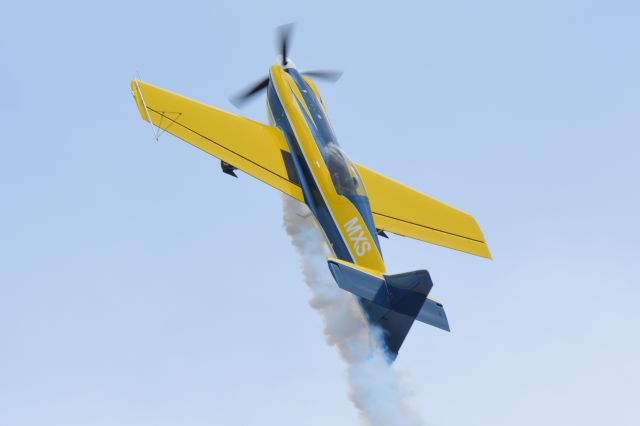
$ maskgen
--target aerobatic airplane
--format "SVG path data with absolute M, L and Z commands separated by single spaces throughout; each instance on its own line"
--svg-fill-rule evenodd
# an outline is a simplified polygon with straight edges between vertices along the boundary
M 392 362 L 415 319 L 449 332 L 449 325 L 442 304 L 429 296 L 432 284 L 428 271 L 422 270 L 392 275 L 387 273 L 378 237 L 390 232 L 480 256 L 490 258 L 490 252 L 480 229 L 473 217 L 350 160 L 341 149 L 327 115 L 326 107 L 312 78 L 336 80 L 340 73 L 331 71 L 300 72 L 288 56 L 292 25 L 279 28 L 279 56 L 277 64 L 272 65 L 268 76 L 231 101 L 237 105 L 266 89 L 268 125 L 229 113 L 138 80 L 131 81 L 132 92 L 141 116 L 159 131 L 166 131 L 219 159 L 223 173 L 235 176 L 235 170 L 241 170 L 307 205 L 317 221 L 334 256 L 327 259 L 329 268 L 339 287 L 356 295 L 368 321 L 383 329 L 383 341 Z

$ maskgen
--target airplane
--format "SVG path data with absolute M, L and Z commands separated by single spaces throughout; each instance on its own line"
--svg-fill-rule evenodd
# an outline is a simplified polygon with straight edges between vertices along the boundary
M 232 103 L 239 105 L 266 90 L 268 125 L 227 112 L 135 79 L 131 83 L 131 90 L 142 119 L 155 126 L 154 131 L 170 133 L 220 160 L 222 172 L 235 177 L 239 169 L 307 205 L 316 220 L 333 255 L 327 258 L 328 267 L 338 286 L 354 294 L 370 324 L 379 326 L 383 332 L 379 342 L 385 347 L 389 363 L 394 361 L 415 319 L 449 332 L 450 328 L 443 305 L 429 294 L 434 285 L 427 270 L 388 275 L 378 237 L 393 233 L 490 259 L 491 255 L 482 232 L 472 216 L 393 180 L 362 165 L 350 161 L 339 144 L 327 114 L 327 109 L 313 79 L 336 80 L 340 73 L 332 71 L 299 71 L 288 55 L 293 26 L 289 24 L 278 28 L 279 57 L 265 78 L 232 99 Z

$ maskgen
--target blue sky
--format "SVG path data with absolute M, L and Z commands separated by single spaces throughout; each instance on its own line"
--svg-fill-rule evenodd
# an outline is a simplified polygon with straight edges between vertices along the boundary
M 228 96 L 265 74 L 275 58 L 273 29 L 284 22 L 299 22 L 291 56 L 301 68 L 342 68 L 346 73 L 336 85 L 319 84 L 341 145 L 351 158 L 473 214 L 481 224 L 495 259 L 488 261 L 395 236 L 382 246 L 391 273 L 427 267 L 435 282 L 433 293 L 445 303 L 453 330 L 450 335 L 419 324 L 413 328 L 396 364 L 415 393 L 410 402 L 430 425 L 639 424 L 637 393 L 640 386 L 640 315 L 638 311 L 640 108 L 640 5 L 632 1 L 342 2 L 112 2 L 7 3 L 0 17 L 1 120 L 3 127 L 0 179 L 0 425 L 67 425 L 357 424 L 358 418 L 347 398 L 342 360 L 324 341 L 321 320 L 309 306 L 297 258 L 283 229 L 280 194 L 245 175 L 236 181 L 220 173 L 218 161 L 167 135 L 154 143 L 148 125 L 140 120 L 127 85 L 136 71 L 148 82 L 232 111 Z M 241 112 L 255 120 L 267 120 L 262 99 Z

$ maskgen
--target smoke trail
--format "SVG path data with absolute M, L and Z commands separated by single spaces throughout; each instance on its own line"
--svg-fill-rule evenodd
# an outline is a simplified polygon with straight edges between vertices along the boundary
M 325 328 L 324 332 L 328 344 L 336 346 L 341 357 L 346 361 L 348 366 L 347 375 L 349 387 L 349 396 L 366 424 L 372 426 L 415 426 L 423 424 L 419 417 L 409 409 L 405 401 L 410 392 L 403 385 L 397 372 L 387 361 L 383 351 L 370 334 L 377 331 L 370 329 L 353 295 L 340 289 L 333 279 L 327 266 L 326 257 L 329 253 L 323 237 L 312 215 L 307 206 L 285 195 L 283 201 L 284 219 L 284 226 L 300 256 L 302 270 L 306 284 L 313 293 L 309 304 L 322 316 Z

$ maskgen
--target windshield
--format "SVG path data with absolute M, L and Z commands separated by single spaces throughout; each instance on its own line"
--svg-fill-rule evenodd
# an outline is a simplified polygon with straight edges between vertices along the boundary
M 338 194 L 346 196 L 352 196 L 357 195 L 366 197 L 365 189 L 360 177 L 356 169 L 335 143 L 330 143 L 325 148 L 325 160 L 332 179 Z

